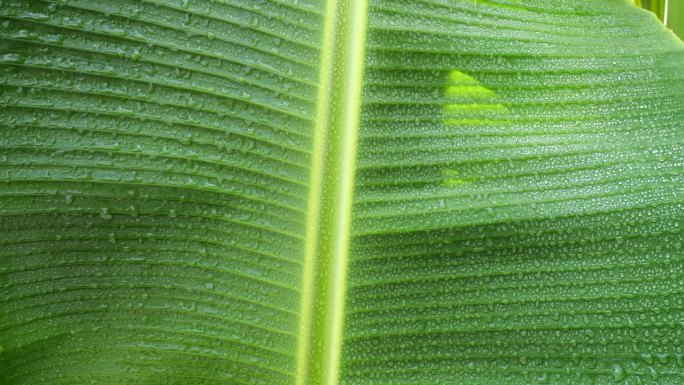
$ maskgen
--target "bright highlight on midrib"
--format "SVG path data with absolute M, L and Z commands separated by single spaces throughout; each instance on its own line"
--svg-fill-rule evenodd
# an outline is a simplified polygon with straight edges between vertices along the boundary
M 327 12 L 323 31 L 318 92 L 317 100 L 316 119 L 314 127 L 313 149 L 311 160 L 310 189 L 308 199 L 306 231 L 306 240 L 304 254 L 304 259 L 298 335 L 296 371 L 296 385 L 305 385 L 308 375 L 311 344 L 314 303 L 315 272 L 318 248 L 320 212 L 322 208 L 322 192 L 324 173 L 323 163 L 325 155 L 325 145 L 327 128 L 329 121 L 331 91 L 332 57 L 335 27 L 335 19 L 337 3 L 335 0 L 328 0 L 325 8 Z
M 334 294 L 331 308 L 332 314 L 332 322 L 329 336 L 327 340 L 330 351 L 328 359 L 327 385 L 334 385 L 338 383 L 340 368 L 339 368 L 342 340 L 347 273 L 353 190 L 355 171 L 361 93 L 367 16 L 367 5 L 365 0 L 357 0 L 352 3 L 351 20 L 352 31 L 350 46 L 350 56 L 346 81 L 349 82 L 346 88 L 344 110 L 342 167 L 338 213 L 337 241 L 335 246 L 333 286 Z
M 367 16 L 366 0 L 357 0 L 349 3 L 331 0 L 327 2 L 320 70 L 318 99 L 311 178 L 312 184 L 309 196 L 305 258 L 297 359 L 297 384 L 338 384 L 347 274 L 347 257 L 349 240 L 359 118 Z

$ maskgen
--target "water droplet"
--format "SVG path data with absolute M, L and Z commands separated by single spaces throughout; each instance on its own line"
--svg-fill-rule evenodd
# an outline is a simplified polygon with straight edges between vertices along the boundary
M 106 220 L 110 220 L 112 219 L 112 215 L 108 212 L 108 208 L 101 208 L 101 211 L 99 215 L 102 219 Z
M 25 62 L 25 58 L 24 55 L 12 53 L 8 53 L 6 54 L 0 55 L 0 62 L 5 63 L 12 63 L 21 64 Z

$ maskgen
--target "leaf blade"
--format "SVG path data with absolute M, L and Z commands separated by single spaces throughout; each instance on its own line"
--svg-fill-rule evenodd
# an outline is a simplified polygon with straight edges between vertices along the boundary
M 678 326 L 656 321 L 682 314 L 667 299 L 681 291 L 681 271 L 673 267 L 681 257 L 681 182 L 680 173 L 682 94 L 682 46 L 645 14 L 618 2 L 582 3 L 459 2 L 420 1 L 409 4 L 380 1 L 371 3 L 367 90 L 361 126 L 359 170 L 354 213 L 342 379 L 351 384 L 389 383 L 558 384 L 647 382 L 650 369 L 664 381 L 676 381 L 682 370 L 672 361 L 654 363 L 644 357 L 677 355 L 676 343 L 670 337 Z M 656 41 L 637 38 L 635 24 L 660 37 Z M 624 94 L 616 84 L 626 77 L 632 79 Z M 658 343 L 643 336 L 663 335 Z M 649 125 L 639 123 L 648 113 Z M 669 86 L 670 95 L 657 85 Z

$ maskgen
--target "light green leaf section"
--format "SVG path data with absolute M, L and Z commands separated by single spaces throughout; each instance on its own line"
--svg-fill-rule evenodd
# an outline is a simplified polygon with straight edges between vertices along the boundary
M 684 45 L 651 15 L 628 0 L 408 0 L 59 0 L 0 0 L 0 384 L 264 384 L 672 385 L 684 383 Z

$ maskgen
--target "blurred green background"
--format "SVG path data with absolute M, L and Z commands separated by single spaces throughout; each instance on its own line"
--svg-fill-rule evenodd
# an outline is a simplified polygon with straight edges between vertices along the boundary
M 661 21 L 669 28 L 675 32 L 679 38 L 684 40 L 684 0 L 633 0 L 636 5 L 651 11 L 656 14 Z

